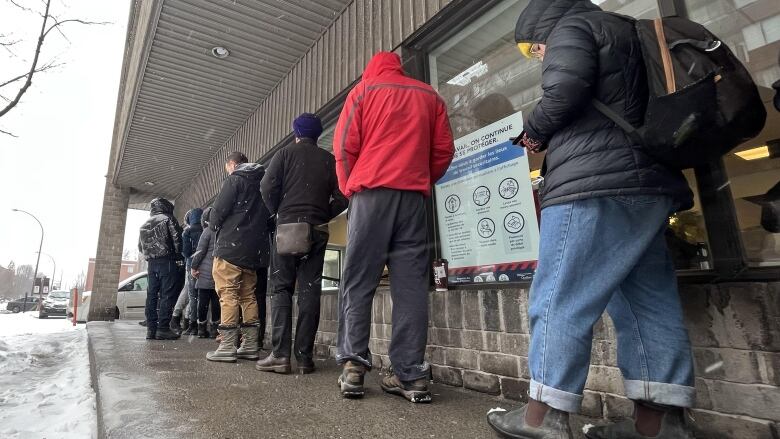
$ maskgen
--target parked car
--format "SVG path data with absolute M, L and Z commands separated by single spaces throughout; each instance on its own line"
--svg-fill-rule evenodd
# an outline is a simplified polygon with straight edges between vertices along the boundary
M 30 311 L 38 309 L 38 304 L 39 298 L 36 296 L 32 297 L 28 295 L 25 300 L 25 296 L 7 303 L 6 309 L 15 313 L 26 311 Z
M 145 317 L 145 309 L 146 295 L 148 283 L 148 277 L 146 272 L 141 272 L 117 284 L 118 285 L 117 300 L 115 311 L 115 319 L 120 319 L 143 320 Z M 79 294 L 79 300 L 77 314 L 77 321 L 86 323 L 92 291 L 87 291 Z M 74 308 L 72 296 L 68 303 L 67 312 L 68 317 L 72 317 Z
M 42 319 L 50 316 L 66 316 L 66 309 L 70 300 L 71 293 L 68 291 L 51 291 L 42 303 L 42 306 L 38 317 Z

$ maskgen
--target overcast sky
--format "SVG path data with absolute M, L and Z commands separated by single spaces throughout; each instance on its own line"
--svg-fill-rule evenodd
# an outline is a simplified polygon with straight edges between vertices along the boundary
M 35 75 L 33 84 L 18 106 L 0 120 L 0 130 L 13 132 L 18 138 L 0 134 L 0 266 L 6 267 L 12 259 L 17 265 L 34 264 L 40 237 L 39 227 L 31 217 L 10 210 L 16 208 L 31 212 L 42 222 L 45 230 L 43 250 L 54 258 L 66 288 L 82 270 L 86 272 L 89 258 L 95 256 L 107 164 L 110 147 L 130 2 L 126 0 L 52 0 L 52 13 L 61 19 L 77 18 L 111 24 L 96 26 L 65 24 L 62 29 L 67 39 L 55 32 L 49 33 L 41 55 L 42 62 L 55 60 L 63 66 Z M 4 0 L 0 0 L 0 32 L 6 40 L 23 40 L 12 48 L 14 56 L 0 46 L 0 83 L 27 71 L 34 51 L 34 42 L 41 24 L 40 17 L 20 11 Z M 138 227 L 149 216 L 147 212 L 130 211 L 124 248 L 135 248 Z M 40 270 L 50 276 L 53 268 L 51 260 L 42 255 Z M 7 98 L 14 96 L 20 83 L 0 88 L 0 93 Z M 20 5 L 40 8 L 41 0 L 16 0 Z M 6 101 L 0 98 L 0 108 L 5 107 Z

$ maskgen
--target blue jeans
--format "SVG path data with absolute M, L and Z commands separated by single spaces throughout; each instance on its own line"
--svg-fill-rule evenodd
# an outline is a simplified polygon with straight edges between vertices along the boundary
M 667 250 L 664 235 L 669 215 L 675 206 L 671 198 L 663 196 L 617 196 L 584 200 L 548 207 L 542 211 L 539 264 L 530 294 L 531 345 L 529 351 L 531 378 L 530 397 L 557 409 L 569 412 L 579 411 L 590 362 L 593 326 L 606 309 L 617 330 L 618 364 L 623 376 L 626 396 L 631 399 L 681 407 L 693 407 L 695 398 L 693 362 L 688 334 L 684 323 L 673 264 Z
M 175 260 L 162 259 L 152 259 L 148 261 L 148 285 L 145 310 L 148 329 L 154 329 L 161 328 L 168 329 L 170 325 L 173 309 L 178 293 L 181 289 L 183 281 L 183 267 L 178 266 Z

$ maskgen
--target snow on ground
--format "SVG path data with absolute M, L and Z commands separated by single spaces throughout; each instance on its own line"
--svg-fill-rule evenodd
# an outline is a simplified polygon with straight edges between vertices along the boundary
M 95 394 L 91 386 L 86 328 L 83 324 L 73 328 L 71 321 L 61 318 L 37 319 L 37 311 L 17 314 L 0 313 L 0 438 L 39 438 L 43 439 L 94 438 L 97 434 L 96 407 Z

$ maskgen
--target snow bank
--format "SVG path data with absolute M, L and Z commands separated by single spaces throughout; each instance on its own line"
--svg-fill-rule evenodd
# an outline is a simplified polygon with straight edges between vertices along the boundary
M 0 438 L 95 438 L 97 433 L 95 395 L 91 386 L 86 331 L 84 324 L 74 328 L 66 319 L 36 319 L 37 313 L 0 314 L 0 409 Z

